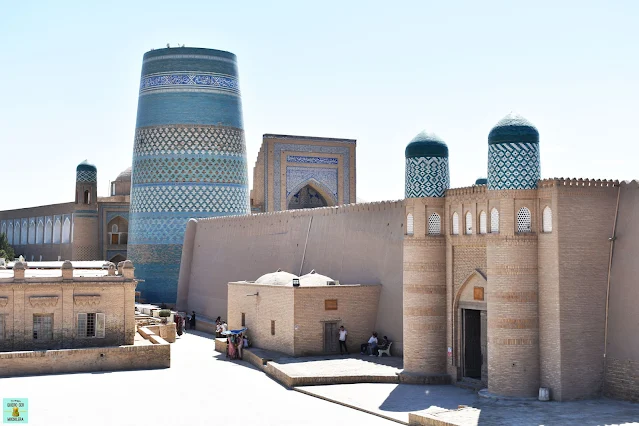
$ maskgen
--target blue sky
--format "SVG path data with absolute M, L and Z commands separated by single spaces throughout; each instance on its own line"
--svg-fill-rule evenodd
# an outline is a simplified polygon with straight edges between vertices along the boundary
M 404 147 L 422 128 L 437 133 L 449 144 L 452 187 L 467 186 L 486 174 L 487 136 L 493 124 L 513 109 L 533 122 L 540 131 L 542 177 L 638 178 L 639 90 L 639 2 L 535 1 L 298 2 L 217 1 L 161 2 L 12 2 L 0 0 L 0 95 L 0 161 L 4 184 L 0 210 L 71 201 L 74 195 L 75 166 L 86 158 L 98 167 L 99 195 L 108 195 L 108 183 L 131 163 L 142 55 L 152 48 L 163 48 L 167 43 L 229 50 L 238 56 L 250 179 L 263 133 L 280 133 L 357 139 L 357 197 L 369 201 L 403 198 Z

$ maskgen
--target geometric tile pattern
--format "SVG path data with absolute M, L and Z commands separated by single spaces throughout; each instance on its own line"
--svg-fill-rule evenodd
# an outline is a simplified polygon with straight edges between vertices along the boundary
M 93 170 L 79 170 L 77 171 L 76 172 L 76 181 L 79 182 L 97 182 L 97 171 Z
M 291 155 L 287 155 L 287 162 L 297 163 L 316 164 L 321 164 L 338 165 L 338 158 L 324 157 L 299 156 Z
M 501 144 L 489 144 L 488 167 L 488 189 L 493 190 L 516 189 L 533 189 L 537 187 L 537 182 L 540 178 L 540 161 L 539 144 L 535 143 L 501 143 Z
M 350 203 L 350 151 L 348 147 L 338 146 L 306 145 L 300 144 L 278 143 L 273 143 L 273 170 L 269 170 L 268 163 L 268 155 L 264 155 L 264 193 L 268 195 L 269 177 L 273 177 L 273 199 L 274 203 L 273 210 L 278 211 L 285 210 L 288 206 L 281 206 L 280 194 L 281 182 L 281 151 L 307 152 L 316 153 L 341 154 L 343 158 L 343 174 L 342 172 L 344 203 Z M 265 209 L 269 210 L 268 199 L 269 197 L 265 197 Z
M 186 155 L 181 157 L 171 156 L 159 156 L 152 158 L 136 158 L 133 163 L 133 167 L 136 171 L 133 184 L 165 182 L 207 182 L 228 183 L 248 185 L 248 179 L 244 157 L 225 157 L 205 155 Z
M 405 193 L 405 198 L 437 197 L 443 197 L 450 184 L 448 157 L 413 157 L 411 158 L 406 158 Z
M 338 189 L 338 170 L 335 168 L 321 168 L 299 167 L 292 167 L 290 166 L 286 168 L 286 184 L 287 198 L 293 190 L 299 190 L 298 186 L 303 184 L 311 179 L 314 179 L 328 189 L 337 201 Z
M 246 153 L 243 129 L 215 126 L 177 125 L 171 126 L 164 126 L 141 128 L 136 129 L 134 145 L 134 159 L 146 156 L 168 155 L 172 154 L 187 155 L 195 154 L 245 157 Z
M 140 94 L 161 90 L 174 89 L 180 90 L 194 88 L 204 91 L 227 92 L 239 94 L 239 86 L 237 78 L 227 75 L 211 73 L 193 72 L 173 72 L 169 73 L 161 73 L 145 75 L 141 78 L 140 89 Z
M 142 212 L 191 212 L 195 218 L 198 212 L 236 214 L 245 214 L 249 211 L 248 194 L 248 188 L 244 185 L 228 185 L 185 183 L 183 184 L 168 184 L 138 185 L 132 187 L 130 211 L 132 215 Z

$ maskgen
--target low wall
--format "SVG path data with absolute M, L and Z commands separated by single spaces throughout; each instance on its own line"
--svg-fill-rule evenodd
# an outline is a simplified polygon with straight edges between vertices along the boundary
M 158 344 L 142 346 L 126 346 L 78 349 L 15 352 L 0 353 L 0 377 L 8 377 L 53 374 L 62 374 L 86 372 L 170 368 L 170 345 L 164 341 L 164 344 Z

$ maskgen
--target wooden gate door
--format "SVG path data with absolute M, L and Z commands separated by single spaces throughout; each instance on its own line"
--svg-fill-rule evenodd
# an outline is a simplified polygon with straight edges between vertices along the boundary
M 324 353 L 336 353 L 338 350 L 338 339 L 337 322 L 325 322 L 324 325 Z
M 481 349 L 481 331 L 480 310 L 463 309 L 464 314 L 463 318 L 464 322 L 464 376 L 476 379 L 481 379 L 482 356 Z

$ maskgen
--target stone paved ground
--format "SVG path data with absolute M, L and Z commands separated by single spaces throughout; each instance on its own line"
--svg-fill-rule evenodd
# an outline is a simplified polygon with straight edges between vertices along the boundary
M 326 399 L 337 401 L 402 421 L 407 422 L 409 412 L 420 412 L 435 411 L 433 407 L 455 409 L 459 405 L 468 405 L 480 409 L 479 425 L 513 425 L 522 426 L 555 425 L 578 426 L 613 425 L 639 425 L 639 404 L 606 399 L 558 403 L 559 402 L 527 402 L 495 401 L 478 397 L 474 392 L 452 386 L 424 386 L 418 385 L 374 383 L 370 384 L 360 384 L 309 386 L 297 388 Z
M 225 361 L 224 356 L 213 351 L 213 341 L 203 333 L 185 334 L 171 347 L 172 369 L 45 376 L 0 379 L 0 398 L 23 397 L 29 398 L 29 425 L 65 426 L 138 425 L 164 424 L 193 426 L 230 424 L 251 425 L 340 425 L 345 424 L 375 426 L 397 424 L 378 417 L 286 389 L 247 363 Z
M 402 366 L 402 359 L 395 357 L 372 357 L 356 355 L 349 356 L 311 357 L 298 358 L 288 357 L 279 357 L 274 360 L 280 370 L 292 377 L 324 377 L 347 376 L 380 376 L 397 377 L 397 373 L 401 372 Z

